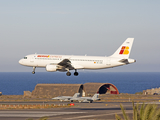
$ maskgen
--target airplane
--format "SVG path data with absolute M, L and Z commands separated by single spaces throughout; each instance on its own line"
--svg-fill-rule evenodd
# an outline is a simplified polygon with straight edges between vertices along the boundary
M 72 96 L 60 96 L 52 98 L 54 100 L 60 100 L 61 102 L 64 101 L 71 101 L 71 99 L 76 98 L 80 96 L 80 93 L 75 93 L 72 98 Z
M 69 99 L 72 101 L 70 102 L 72 102 L 76 100 L 76 101 L 83 102 L 87 102 L 92 103 L 94 101 L 101 100 L 99 97 L 98 99 L 99 95 L 100 94 L 94 94 L 94 96 L 92 97 L 78 97 Z
M 74 75 L 77 76 L 78 76 L 78 74 L 77 70 L 80 69 L 98 69 L 113 68 L 113 67 L 125 65 L 130 64 L 135 62 L 137 61 L 133 59 L 129 59 L 129 57 L 134 39 L 135 38 L 127 38 L 125 42 L 120 46 L 114 54 L 108 57 L 104 56 L 105 57 L 95 56 L 83 56 L 65 55 L 60 55 L 42 54 L 33 54 L 25 56 L 24 58 L 19 60 L 19 64 L 26 66 L 33 67 L 32 75 L 33 74 L 35 74 L 35 71 L 36 67 L 42 67 L 46 68 L 46 71 L 51 72 L 59 71 L 63 72 L 67 71 L 66 75 L 68 76 L 72 75 L 71 74 L 70 70 L 75 70 Z

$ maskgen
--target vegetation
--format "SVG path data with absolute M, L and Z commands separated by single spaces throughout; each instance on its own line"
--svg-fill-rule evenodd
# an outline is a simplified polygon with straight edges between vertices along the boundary
M 42 117 L 38 120 L 48 120 L 48 117 Z M 31 118 L 27 118 L 29 119 L 25 119 L 28 120 L 35 120 Z
M 34 120 L 31 118 L 27 118 L 29 119 L 25 119 L 28 120 Z
M 48 117 L 43 117 L 38 120 L 48 120 Z
M 153 104 L 148 104 L 146 105 L 143 103 L 140 108 L 138 103 L 135 107 L 134 102 L 132 102 L 133 104 L 133 120 L 160 120 L 160 109 L 157 109 L 157 105 Z M 124 120 L 130 120 L 125 111 L 123 106 L 122 105 L 121 103 L 120 106 L 123 113 Z M 123 120 L 120 116 L 116 114 L 116 116 L 115 114 L 116 120 Z

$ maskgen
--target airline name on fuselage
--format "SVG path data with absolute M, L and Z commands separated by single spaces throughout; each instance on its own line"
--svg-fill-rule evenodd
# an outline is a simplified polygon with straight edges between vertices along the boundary
M 58 56 L 48 55 L 37 55 L 37 57 L 50 58 L 62 58 L 62 56 Z

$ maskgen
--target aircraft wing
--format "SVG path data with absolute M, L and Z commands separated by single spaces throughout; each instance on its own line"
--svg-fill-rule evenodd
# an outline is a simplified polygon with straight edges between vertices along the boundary
M 92 103 L 94 101 L 90 98 L 85 98 L 78 101 L 84 102 L 87 102 Z
M 57 68 L 58 66 L 57 70 L 62 71 L 71 70 L 76 69 L 71 65 L 71 61 L 69 59 L 65 59 L 63 60 L 59 63 L 56 65 L 58 65 Z
M 61 97 L 57 97 L 51 98 L 54 100 L 67 101 L 68 101 L 73 97 L 69 96 L 59 96 Z
M 70 70 L 77 69 L 83 69 L 84 67 L 80 65 L 74 64 L 73 65 L 69 59 L 65 59 L 63 60 L 59 63 L 57 64 L 58 66 L 57 70 L 62 71 Z

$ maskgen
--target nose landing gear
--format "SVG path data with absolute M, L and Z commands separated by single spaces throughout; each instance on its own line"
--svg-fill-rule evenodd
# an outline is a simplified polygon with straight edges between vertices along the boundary
M 32 75 L 33 74 L 35 74 L 35 71 L 36 67 L 33 67 Z
M 35 71 L 32 71 L 32 74 L 35 74 Z

